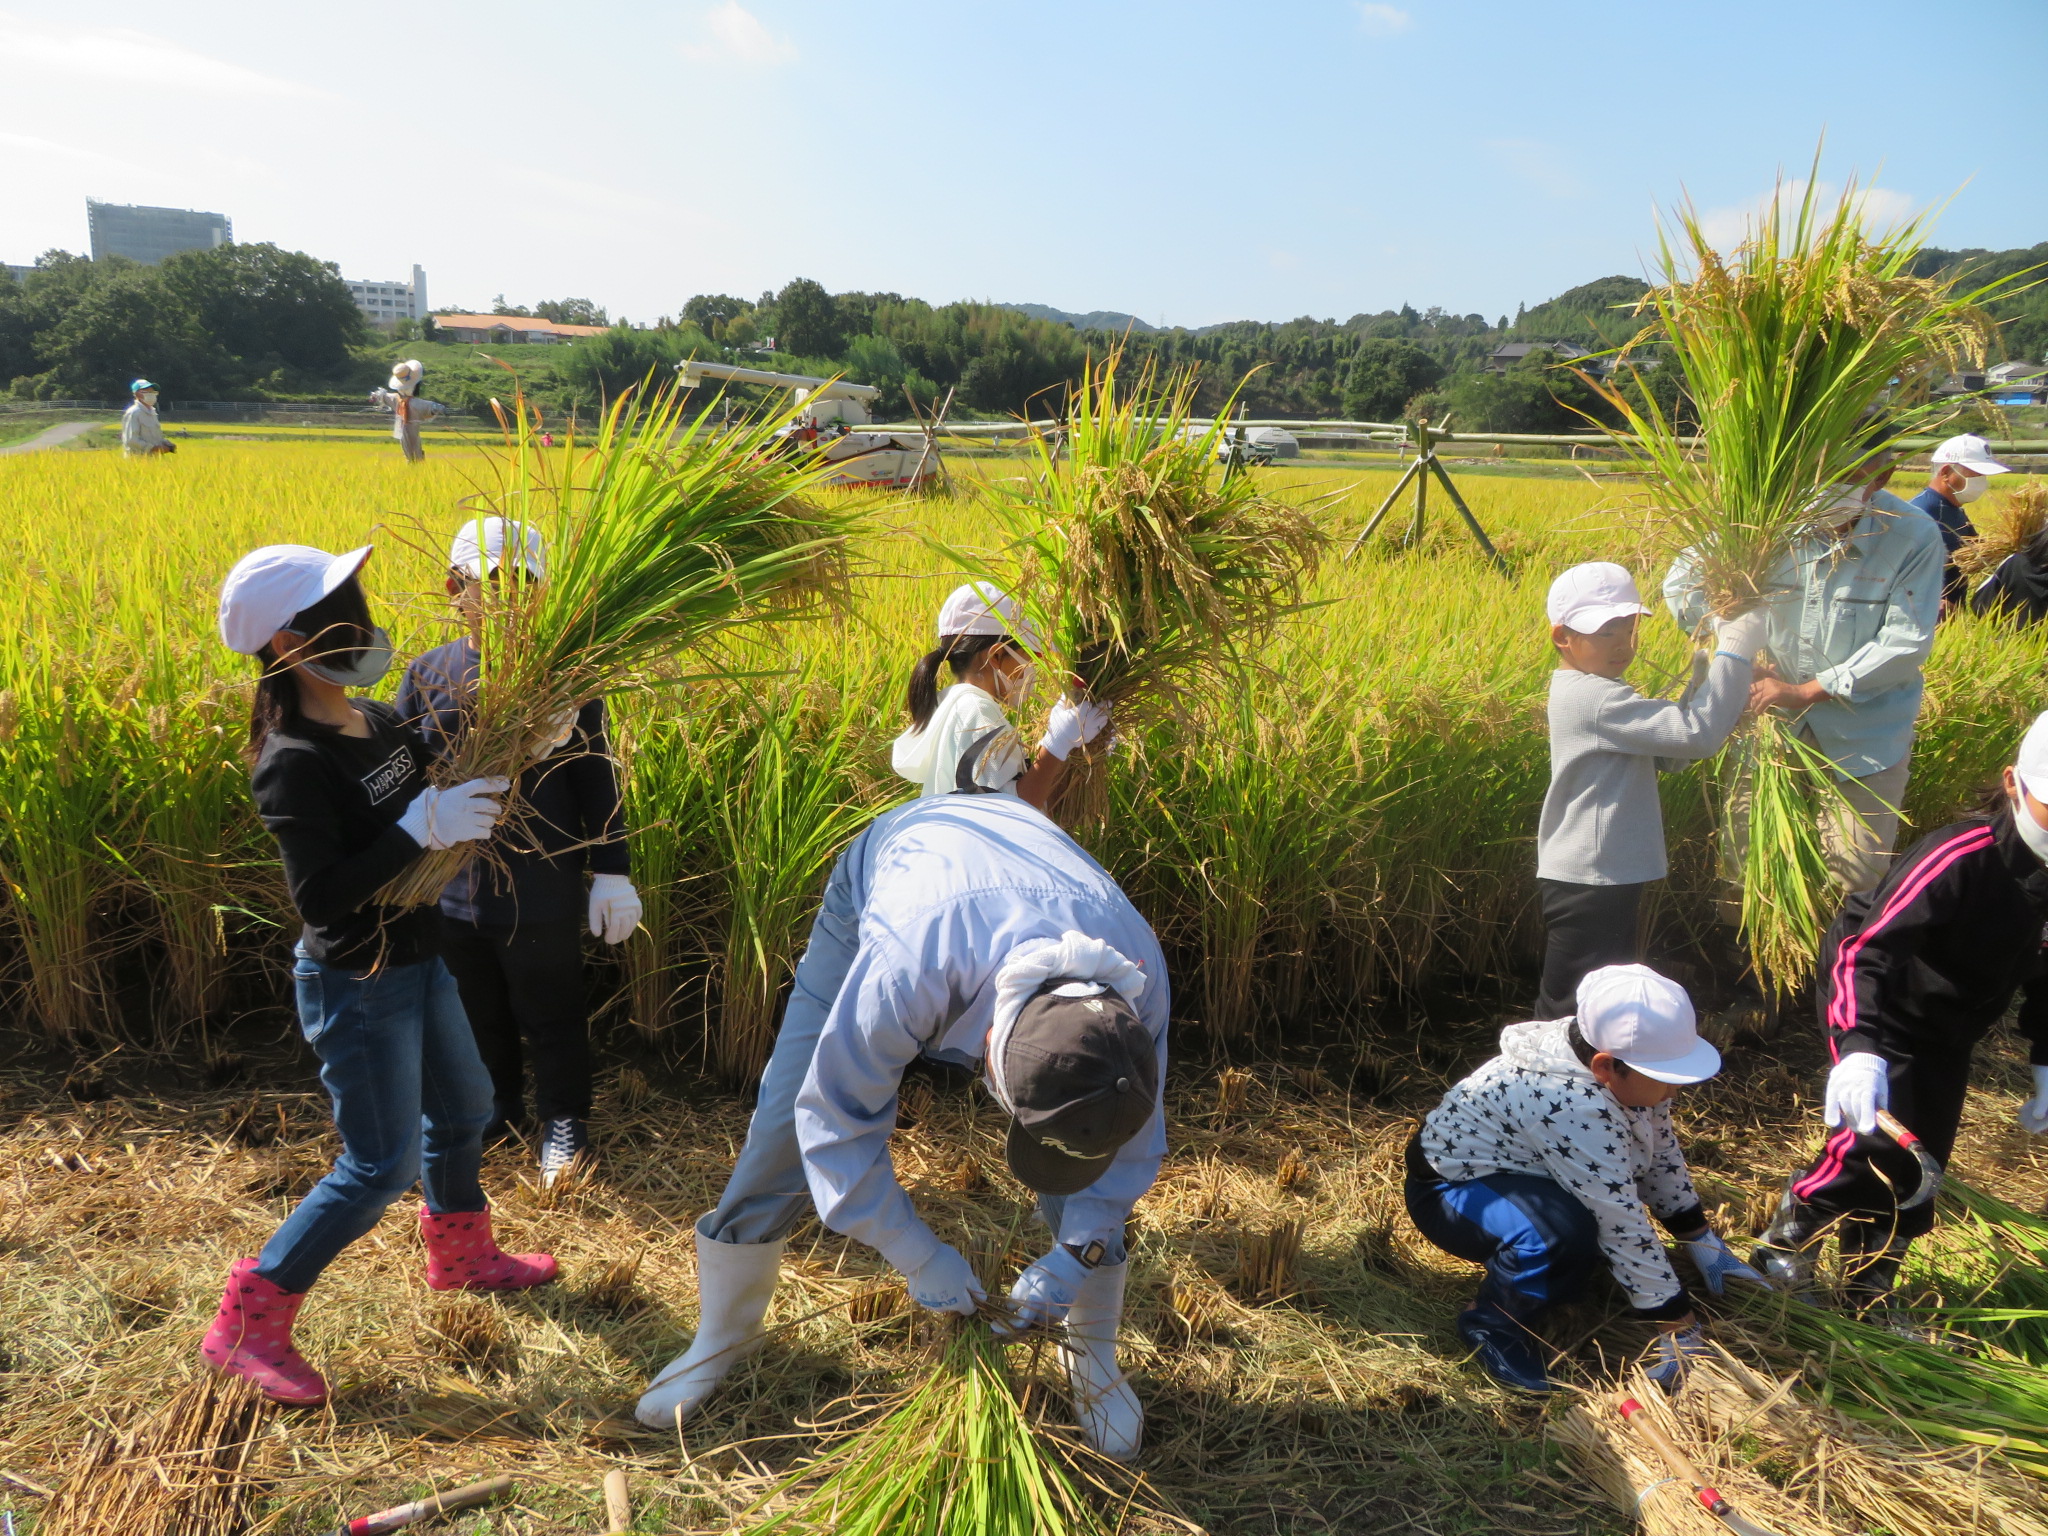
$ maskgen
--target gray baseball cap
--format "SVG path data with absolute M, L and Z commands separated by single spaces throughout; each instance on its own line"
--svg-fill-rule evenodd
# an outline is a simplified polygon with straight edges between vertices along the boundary
M 1102 983 L 1051 978 L 1021 1007 L 1013 1024 L 991 1043 L 991 1077 L 1013 1118 L 1006 1149 L 1008 1166 L 1020 1181 L 1038 1193 L 1059 1196 L 1075 1194 L 1089 1187 L 1105 1172 L 1118 1151 L 1149 1123 L 1158 1106 L 1159 1081 L 1156 1045 L 1126 998 Z

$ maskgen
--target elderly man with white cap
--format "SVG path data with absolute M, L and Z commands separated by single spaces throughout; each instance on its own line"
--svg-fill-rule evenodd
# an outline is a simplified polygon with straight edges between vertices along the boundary
M 425 456 L 420 437 L 421 423 L 448 412 L 446 406 L 418 395 L 425 375 L 423 364 L 414 358 L 396 363 L 386 386 L 370 392 L 370 400 L 380 408 L 391 411 L 395 417 L 393 435 L 400 444 L 405 458 L 412 463 L 422 461 Z
M 1531 1328 L 1554 1304 L 1575 1299 L 1602 1258 L 1642 1319 L 1659 1327 L 1652 1378 L 1676 1391 L 1691 1358 L 1705 1349 L 1688 1292 L 1650 1221 L 1653 1215 L 1683 1245 L 1696 1271 L 1717 1296 L 1729 1278 L 1768 1283 L 1733 1254 L 1707 1222 L 1675 1134 L 1670 1107 L 1678 1087 L 1707 1081 L 1720 1070 L 1720 1053 L 1697 1033 L 1693 1006 L 1682 988 L 1644 965 L 1594 969 L 1580 983 L 1573 1017 L 1511 1025 L 1500 1033 L 1500 1053 L 1451 1088 L 1406 1148 L 1406 1206 L 1420 1233 L 1442 1251 L 1485 1266 L 1486 1277 L 1456 1326 L 1481 1368 L 1504 1385 L 1534 1394 L 1552 1390 L 1543 1345 Z
M 1960 544 L 1977 532 L 1963 509 L 1984 494 L 1989 476 L 2011 472 L 1992 456 L 1988 442 L 1981 435 L 1965 434 L 1951 437 L 1937 446 L 1930 455 L 1931 474 L 1928 486 L 1909 503 L 1932 519 L 1939 526 L 1946 555 L 1943 586 L 1944 613 L 1962 599 L 1962 578 L 1953 561 Z
M 1923 1184 L 1917 1157 L 1878 1122 L 1885 1110 L 1938 1162 L 1946 1165 L 1958 1133 L 1975 1045 L 2004 1018 L 2019 987 L 2040 972 L 2048 913 L 2048 713 L 2036 718 L 2003 776 L 2003 793 L 1995 809 L 1963 818 L 1923 838 L 1899 859 L 1875 891 L 1850 898 L 1826 935 L 1820 958 L 1821 1016 L 1834 1063 L 1825 1090 L 1826 1141 L 1816 1161 L 1790 1181 L 1754 1262 L 1790 1285 L 1809 1284 L 1819 1243 L 1832 1231 L 1838 1235 L 1852 1300 L 1865 1307 L 1884 1303 L 1910 1242 L 1932 1227 L 1933 1202 L 1901 1203 Z M 2019 1108 L 2019 1124 L 2032 1135 L 2048 1134 L 2048 1005 L 2031 988 L 2017 1025 L 2030 1046 L 2034 1092 Z
M 992 1097 L 1010 1119 L 1006 1160 L 1053 1234 L 1048 1252 L 1025 1270 L 1011 1292 L 1004 1327 L 1052 1329 L 1066 1358 L 1079 1426 L 1098 1452 L 1125 1460 L 1138 1451 L 1143 1411 L 1114 1354 L 1127 1267 L 1125 1226 L 1133 1205 L 1154 1182 L 1165 1150 L 1162 1098 L 1170 997 L 1156 937 L 1109 875 L 1061 829 L 1019 797 L 969 791 L 922 797 L 877 818 L 837 862 L 797 973 L 745 1142 L 717 1207 L 695 1224 L 700 1317 L 692 1346 L 655 1377 L 635 1410 L 643 1424 L 672 1428 L 699 1407 L 736 1363 L 762 1345 L 785 1239 L 807 1213 L 877 1252 L 898 1271 L 913 1302 L 928 1310 L 973 1315 L 985 1301 L 980 1281 L 966 1259 L 921 1218 L 891 1168 L 889 1147 L 902 1075 L 921 1056 L 982 1070 Z
M 531 1058 L 539 1169 L 548 1188 L 588 1154 L 593 1076 L 583 958 L 583 931 L 615 947 L 638 927 L 643 907 L 631 880 L 618 774 L 610 753 L 604 701 L 592 698 L 566 719 L 545 753 L 522 772 L 517 793 L 523 812 L 491 838 L 490 856 L 467 863 L 441 895 L 442 957 L 458 983 L 471 1029 L 493 1080 L 495 1110 L 487 1142 L 525 1132 L 527 1061 Z M 471 634 L 425 652 L 408 666 L 394 705 L 439 755 L 451 752 L 465 729 L 483 665 L 479 638 Z M 474 625 L 484 583 L 543 581 L 547 572 L 540 530 L 492 515 L 465 522 L 452 538 L 446 587 L 458 613 Z

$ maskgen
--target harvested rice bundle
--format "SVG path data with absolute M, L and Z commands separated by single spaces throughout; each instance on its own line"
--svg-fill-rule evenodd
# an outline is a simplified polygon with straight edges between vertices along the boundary
M 255 1488 L 248 1478 L 248 1464 L 269 1405 L 260 1392 L 247 1382 L 210 1373 L 186 1387 L 120 1434 L 93 1433 L 72 1463 L 38 1528 L 50 1536 L 237 1536 L 247 1528 Z
M 1120 385 L 1123 353 L 1114 350 L 1089 368 L 1072 393 L 1063 429 L 1034 431 L 1030 441 L 1032 478 L 996 504 L 1014 566 L 1004 570 L 955 551 L 962 562 L 1017 597 L 1029 626 L 1043 641 L 1046 658 L 1079 697 L 1111 707 L 1120 727 L 1173 711 L 1189 696 L 1221 697 L 1226 677 L 1267 639 L 1280 619 L 1300 607 L 1302 586 L 1316 571 L 1326 539 L 1309 509 L 1269 498 L 1251 474 L 1231 471 L 1217 461 L 1229 407 L 1205 428 L 1190 422 L 1196 384 L 1193 372 L 1162 374 L 1151 362 Z M 1099 816 L 1104 789 L 1097 755 L 1084 752 L 1071 763 L 1055 804 L 1068 820 Z
M 1659 255 L 1663 279 L 1638 304 L 1653 319 L 1629 347 L 1654 341 L 1682 372 L 1704 454 L 1681 423 L 1646 393 L 1635 399 L 1614 384 L 1591 381 L 1626 423 L 1636 458 L 1651 480 L 1656 522 L 1700 593 L 1702 639 L 1710 619 L 1730 617 L 1792 591 L 1795 547 L 1840 518 L 1839 488 L 1873 471 L 1888 452 L 1886 439 L 1932 407 L 1923 405 L 1934 381 L 1986 351 L 1994 326 L 1978 305 L 1991 287 L 1965 292 L 1952 281 L 1912 275 L 1926 230 L 1918 220 L 1875 235 L 1864 228 L 1864 194 L 1852 183 L 1828 209 L 1811 177 L 1796 201 L 1782 189 L 1731 256 L 1723 256 L 1690 205 L 1663 236 Z M 1743 852 L 1743 930 L 1758 972 L 1790 990 L 1809 974 L 1820 933 L 1807 914 L 1834 905 L 1824 866 L 1770 838 L 1751 838 Z M 1854 817 L 1832 770 L 1788 748 L 1791 732 L 1778 729 L 1730 746 L 1769 778 L 1779 803 L 1814 820 Z M 1882 403 L 1888 415 L 1885 431 L 1873 435 L 1871 412 Z
M 822 460 L 781 454 L 775 436 L 796 408 L 762 415 L 722 431 L 707 410 L 687 416 L 679 394 L 639 404 L 625 396 L 608 411 L 590 450 L 565 455 L 544 450 L 521 402 L 496 490 L 469 499 L 470 509 L 540 533 L 549 555 L 546 582 L 485 582 L 475 618 L 482 674 L 467 730 L 435 769 L 436 784 L 457 784 L 479 777 L 513 778 L 555 736 L 564 717 L 591 697 L 676 678 L 678 657 L 750 622 L 789 617 L 845 590 L 846 543 L 857 514 L 807 499 L 827 472 Z M 427 852 L 377 897 L 388 905 L 419 905 L 433 901 L 479 845 Z M 507 803 L 507 819 L 515 823 L 521 807 Z
M 1988 510 L 1977 513 L 1973 521 L 1979 532 L 1963 541 L 1953 556 L 1955 564 L 1969 582 L 1981 581 L 2012 556 L 2025 550 L 2048 526 L 2048 483 L 2033 478 L 2005 494 Z
M 1045 1453 L 1014 1392 L 1001 1348 L 984 1322 L 969 1318 L 952 1333 L 926 1382 L 908 1393 L 894 1410 L 800 1470 L 761 1501 L 756 1510 L 780 1503 L 781 1508 L 748 1529 L 757 1533 L 831 1533 L 840 1536 L 1100 1536 L 1108 1531 L 1059 1462 Z

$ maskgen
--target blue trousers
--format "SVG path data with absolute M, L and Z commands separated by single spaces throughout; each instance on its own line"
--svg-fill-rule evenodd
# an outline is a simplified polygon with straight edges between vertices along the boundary
M 781 1241 L 813 1207 L 795 1128 L 794 1106 L 815 1054 L 823 1025 L 858 952 L 858 917 L 844 861 L 835 866 L 796 973 L 771 1056 L 765 1069 L 743 1147 L 716 1207 L 697 1222 L 696 1231 L 706 1239 L 734 1245 Z M 1056 1233 L 1059 1229 L 1065 1198 L 1041 1194 L 1036 1214 Z M 1105 1256 L 1105 1263 L 1123 1263 L 1122 1244 Z
M 370 1230 L 392 1202 L 420 1181 L 434 1213 L 482 1211 L 487 1204 L 479 1181 L 482 1131 L 492 1113 L 492 1088 L 450 974 L 440 959 L 362 974 L 325 966 L 300 954 L 293 969 L 301 1031 L 318 1058 L 344 1150 L 332 1169 L 299 1203 L 261 1251 L 257 1272 L 288 1293 L 305 1292 L 340 1251 Z
M 1421 1234 L 1441 1250 L 1487 1268 L 1477 1300 L 1491 1303 L 1519 1321 L 1529 1322 L 1556 1302 L 1575 1300 L 1592 1270 L 1601 1260 L 1595 1218 L 1581 1202 L 1553 1180 L 1534 1176 L 1500 1173 L 1470 1181 L 1408 1179 L 1405 1192 L 1408 1211 Z

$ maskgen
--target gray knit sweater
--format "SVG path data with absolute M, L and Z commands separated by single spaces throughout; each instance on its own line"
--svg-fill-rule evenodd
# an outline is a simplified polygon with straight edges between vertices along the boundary
M 1625 885 L 1661 879 L 1668 870 L 1656 779 L 1657 759 L 1699 759 L 1717 751 L 1743 711 L 1754 670 L 1750 662 L 1725 652 L 1713 657 L 1704 683 L 1689 702 L 1645 698 L 1626 682 L 1562 667 L 1552 674 L 1548 712 L 1553 773 L 1539 821 L 1537 877 L 1585 885 Z

